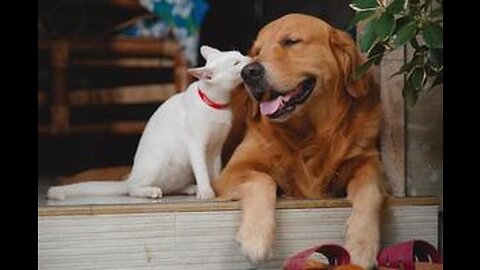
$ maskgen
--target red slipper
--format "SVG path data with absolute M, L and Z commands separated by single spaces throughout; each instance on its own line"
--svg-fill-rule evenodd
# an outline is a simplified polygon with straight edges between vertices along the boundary
M 304 250 L 289 258 L 284 266 L 284 270 L 319 270 L 323 269 L 348 270 L 364 270 L 361 267 L 350 264 L 350 255 L 343 247 L 333 244 L 324 245 L 318 246 Z
M 439 270 L 443 269 L 442 259 L 436 248 L 427 242 L 419 240 L 410 241 L 401 243 L 382 249 L 377 256 L 378 270 L 396 270 L 400 269 L 405 270 Z

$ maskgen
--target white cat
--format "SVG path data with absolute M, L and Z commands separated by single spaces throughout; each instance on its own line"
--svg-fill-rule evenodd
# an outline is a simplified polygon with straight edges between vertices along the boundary
M 235 51 L 221 52 L 216 49 L 203 45 L 200 49 L 201 54 L 206 60 L 206 66 L 197 68 L 189 69 L 189 73 L 198 79 L 189 86 L 186 91 L 173 96 L 160 106 L 149 120 L 141 137 L 135 156 L 131 173 L 127 180 L 119 182 L 113 181 L 105 181 L 87 182 L 68 185 L 51 187 L 48 192 L 48 198 L 61 200 L 70 197 L 117 195 L 128 195 L 138 197 L 158 198 L 165 194 L 179 193 L 192 194 L 196 193 L 198 199 L 209 199 L 214 197 L 214 193 L 211 187 L 210 180 L 215 178 L 219 175 L 221 168 L 221 151 L 226 138 L 231 127 L 232 113 L 228 106 L 232 90 L 242 82 L 240 72 L 245 65 L 250 63 L 251 59 Z M 195 188 L 195 179 L 197 184 Z

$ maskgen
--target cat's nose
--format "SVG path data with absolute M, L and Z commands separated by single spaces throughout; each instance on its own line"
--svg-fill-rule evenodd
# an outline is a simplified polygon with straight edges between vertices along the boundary
M 262 79 L 263 79 L 265 73 L 265 69 L 263 65 L 258 62 L 254 62 L 247 65 L 242 69 L 241 74 L 242 77 L 246 84 L 253 84 L 257 83 Z

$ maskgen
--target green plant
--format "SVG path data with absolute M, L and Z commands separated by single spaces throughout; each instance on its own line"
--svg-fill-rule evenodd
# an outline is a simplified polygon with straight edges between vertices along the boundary
M 409 105 L 415 104 L 421 91 L 429 89 L 438 84 L 443 83 L 443 0 L 424 0 L 395 0 L 391 1 L 381 0 L 352 0 L 350 6 L 355 11 L 355 15 L 350 24 L 350 29 L 360 23 L 364 26 L 359 38 L 359 47 L 367 56 L 367 61 L 356 69 L 357 78 L 366 72 L 373 64 L 379 65 L 385 55 L 409 44 L 414 50 L 413 57 L 402 66 L 393 76 L 403 74 L 406 79 L 402 94 Z

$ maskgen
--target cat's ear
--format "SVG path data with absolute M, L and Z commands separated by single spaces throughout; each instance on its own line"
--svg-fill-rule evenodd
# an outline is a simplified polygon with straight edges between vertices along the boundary
M 200 47 L 200 52 L 204 59 L 208 59 L 206 58 L 221 52 L 217 49 L 213 48 L 206 45 L 204 45 Z
M 211 68 L 205 67 L 201 67 L 197 68 L 191 68 L 187 70 L 189 74 L 193 76 L 198 79 L 206 80 L 210 80 L 212 79 L 213 71 Z

